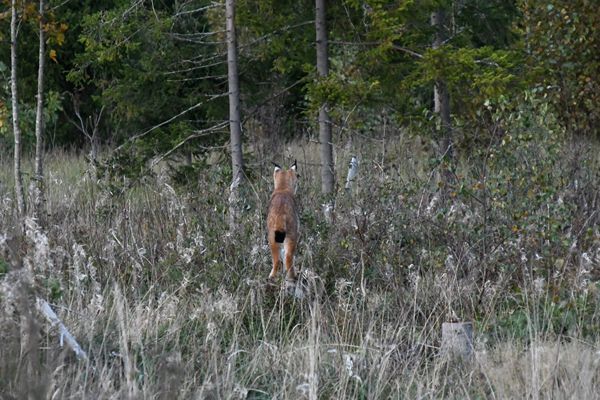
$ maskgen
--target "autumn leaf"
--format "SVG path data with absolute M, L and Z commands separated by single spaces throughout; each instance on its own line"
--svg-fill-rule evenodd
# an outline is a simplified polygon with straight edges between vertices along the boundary
M 59 31 L 56 35 L 56 41 L 59 46 L 62 46 L 64 42 L 65 38 L 65 37 L 64 33 L 60 32 Z
M 58 63 L 57 58 L 57 54 L 55 50 L 53 49 L 51 50 L 50 51 L 49 57 L 55 62 Z
M 37 13 L 37 9 L 36 4 L 32 3 L 28 3 L 30 4 L 27 4 L 24 10 L 24 14 L 26 17 L 29 16 L 34 15 Z

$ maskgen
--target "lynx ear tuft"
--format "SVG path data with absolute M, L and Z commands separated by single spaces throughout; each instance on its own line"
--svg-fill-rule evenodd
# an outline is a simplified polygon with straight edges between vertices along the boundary
M 281 166 L 280 166 L 274 162 L 270 162 L 275 166 L 275 172 L 276 172 L 280 170 L 281 170 Z
M 292 170 L 296 171 L 297 169 L 297 162 L 295 159 L 294 162 L 291 167 Z

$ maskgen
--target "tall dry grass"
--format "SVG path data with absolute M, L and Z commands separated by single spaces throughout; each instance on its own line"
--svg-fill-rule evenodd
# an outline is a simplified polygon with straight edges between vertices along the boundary
M 230 233 L 226 217 L 228 180 L 227 163 L 218 162 L 176 182 L 160 171 L 120 195 L 112 195 L 86 172 L 85 161 L 75 154 L 49 154 L 47 160 L 49 213 L 45 229 L 28 219 L 26 236 L 16 233 L 9 164 L 2 165 L 0 176 L 0 300 L 0 396 L 4 398 L 215 398 L 251 399 L 284 398 L 595 398 L 600 381 L 599 296 L 597 278 L 600 250 L 599 216 L 596 209 L 599 183 L 595 153 L 575 154 L 571 146 L 560 144 L 554 164 L 531 158 L 539 148 L 529 144 L 497 153 L 507 164 L 486 164 L 488 180 L 482 182 L 482 163 L 460 167 L 449 198 L 439 198 L 436 177 L 437 163 L 427 163 L 429 152 L 423 142 L 397 133 L 390 139 L 356 138 L 336 149 L 337 177 L 342 180 L 351 154 L 361 159 L 359 178 L 352 192 L 338 192 L 335 223 L 322 221 L 315 143 L 297 141 L 273 150 L 286 161 L 297 158 L 302 182 L 300 189 L 302 236 L 297 263 L 302 271 L 302 298 L 291 297 L 284 288 L 267 285 L 269 258 L 264 229 L 264 215 L 271 186 L 269 159 L 250 158 L 244 215 L 238 230 Z M 437 355 L 442 322 L 456 318 L 475 321 L 475 362 L 464 366 L 453 365 Z M 35 296 L 47 298 L 89 354 L 89 361 L 77 360 L 68 348 L 61 348 L 58 334 L 34 309 Z M 531 189 L 520 186 L 521 179 L 540 180 L 549 178 Z M 519 165 L 526 160 L 529 167 L 506 176 L 507 166 Z M 566 167 L 575 155 L 583 161 L 573 170 Z

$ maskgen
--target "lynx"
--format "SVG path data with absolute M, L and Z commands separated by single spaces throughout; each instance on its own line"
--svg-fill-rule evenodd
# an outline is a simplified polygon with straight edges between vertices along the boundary
M 295 197 L 298 176 L 297 175 L 297 165 L 294 160 L 294 164 L 287 170 L 282 169 L 280 166 L 274 163 L 275 167 L 273 176 L 274 180 L 274 190 L 271 196 L 268 209 L 267 218 L 268 241 L 271 249 L 273 265 L 269 278 L 272 279 L 276 277 L 281 260 L 280 252 L 283 246 L 285 257 L 286 277 L 288 281 L 295 282 L 296 278 L 296 274 L 293 267 L 294 254 L 299 240 L 299 227 L 298 210 Z

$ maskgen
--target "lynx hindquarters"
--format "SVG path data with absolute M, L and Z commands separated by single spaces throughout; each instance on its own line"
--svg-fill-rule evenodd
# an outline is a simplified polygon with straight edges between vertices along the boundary
M 280 167 L 276 166 L 274 172 L 274 188 L 269 205 L 267 219 L 268 239 L 272 254 L 273 266 L 269 278 L 276 277 L 279 267 L 280 262 L 285 262 L 285 266 L 287 275 L 287 280 L 292 281 L 296 281 L 296 274 L 293 267 L 293 260 L 299 237 L 298 226 L 298 215 L 296 203 L 294 196 L 297 182 L 296 161 L 289 170 L 284 170 Z M 280 252 L 283 246 L 285 260 L 281 260 Z

